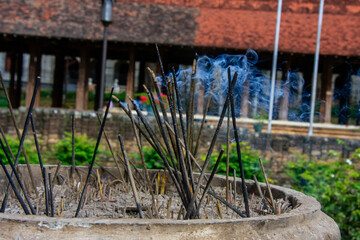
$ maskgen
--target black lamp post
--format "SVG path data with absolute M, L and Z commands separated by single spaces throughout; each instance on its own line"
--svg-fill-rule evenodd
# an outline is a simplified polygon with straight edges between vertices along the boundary
M 114 0 L 102 0 L 101 20 L 104 27 L 103 40 L 102 64 L 101 71 L 100 90 L 99 101 L 98 110 L 101 111 L 102 109 L 104 99 L 104 95 L 105 75 L 106 64 L 107 48 L 107 44 L 108 26 L 110 25 L 111 21 L 112 8 L 114 3 Z

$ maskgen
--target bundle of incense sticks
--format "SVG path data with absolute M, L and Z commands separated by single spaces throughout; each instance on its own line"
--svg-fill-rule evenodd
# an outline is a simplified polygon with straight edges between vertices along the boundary
M 193 137 L 194 133 L 194 113 L 195 81 L 194 77 L 196 70 L 196 57 L 194 60 L 193 69 L 191 77 L 190 102 L 190 106 L 186 114 L 186 124 L 184 120 L 184 115 L 181 104 L 175 69 L 172 67 L 172 74 L 167 77 L 165 76 L 162 62 L 159 50 L 156 44 L 157 53 L 162 75 L 161 87 L 155 76 L 154 72 L 148 69 L 152 77 L 152 86 L 156 93 L 158 100 L 146 85 L 144 88 L 148 96 L 157 123 L 155 127 L 150 124 L 150 120 L 143 114 L 138 106 L 131 97 L 130 99 L 137 114 L 136 120 L 132 114 L 130 108 L 124 105 L 114 96 L 112 97 L 118 102 L 120 106 L 130 118 L 135 132 L 139 132 L 157 152 L 161 158 L 164 165 L 176 188 L 186 212 L 185 219 L 189 219 L 198 218 L 202 201 L 205 193 L 216 194 L 212 191 L 208 191 L 211 186 L 211 182 L 221 158 L 219 157 L 210 178 L 206 178 L 205 173 L 224 119 L 227 111 L 231 106 L 236 142 L 239 143 L 239 138 L 237 133 L 234 109 L 234 99 L 232 94 L 237 78 L 237 73 L 231 76 L 229 67 L 228 71 L 229 83 L 229 88 L 223 108 L 203 166 L 199 166 L 194 155 L 197 153 L 201 134 L 210 102 L 211 98 L 208 99 L 201 126 L 197 137 Z M 240 145 L 237 143 L 237 151 L 239 158 L 239 165 L 243 182 L 242 186 L 246 212 L 246 217 L 250 216 L 247 192 L 242 165 Z M 221 198 L 220 202 L 224 203 L 244 218 L 245 215 L 232 206 L 229 202 Z M 203 194 L 199 201 L 198 196 L 204 177 L 206 181 Z M 193 165 L 196 165 L 200 174 L 196 182 L 193 173 Z M 159 97 L 161 94 L 165 94 L 167 98 L 167 102 Z M 196 139 L 195 148 L 192 147 L 194 138 Z M 160 136 L 155 134 L 159 130 Z M 160 92 L 163 88 L 164 92 Z M 169 106 L 167 109 L 165 105 Z

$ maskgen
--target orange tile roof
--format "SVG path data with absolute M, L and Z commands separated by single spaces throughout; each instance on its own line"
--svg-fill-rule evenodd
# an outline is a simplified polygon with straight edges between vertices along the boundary
M 272 51 L 274 42 L 277 0 L 118 0 L 115 4 L 113 14 L 113 23 L 109 29 L 109 39 L 115 41 L 147 43 L 159 43 L 179 45 L 243 49 L 251 48 L 257 50 Z M 75 0 L 65 2 L 61 0 L 35 0 L 31 1 L 11 0 L 4 0 L 0 6 L 0 33 L 23 35 L 101 40 L 103 28 L 99 20 L 101 0 Z M 360 56 L 360 0 L 326 0 L 325 7 L 321 46 L 321 54 L 329 55 Z M 284 52 L 305 53 L 314 53 L 315 47 L 318 16 L 318 0 L 286 0 L 283 4 L 283 10 L 280 35 L 279 50 Z

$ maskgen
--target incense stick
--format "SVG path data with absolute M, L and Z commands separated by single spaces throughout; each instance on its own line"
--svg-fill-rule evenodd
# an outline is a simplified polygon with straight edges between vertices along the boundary
M 12 106 L 12 104 L 7 91 L 6 88 L 1 72 L 0 73 L 0 81 L 8 103 L 8 107 L 10 112 L 11 118 L 15 128 L 17 136 L 19 141 L 21 141 L 22 137 L 19 130 L 15 117 Z M 22 146 L 22 150 L 26 163 L 29 174 L 31 180 L 32 186 L 35 191 L 36 195 L 38 195 L 38 194 L 34 180 L 33 174 L 31 169 L 27 154 L 24 146 Z M 36 82 L 35 85 L 34 91 L 35 93 L 36 92 L 37 86 L 36 87 L 37 82 Z M 30 108 L 34 107 L 30 104 L 29 108 L 29 112 L 30 112 Z M 2 207 L 0 211 L 1 212 L 2 212 L 3 206 Z M 37 79 L 35 80 L 37 81 L 39 79 Z M 34 93 L 33 94 L 34 97 Z
M 82 203 L 83 203 L 84 193 L 86 192 L 86 188 L 92 171 L 94 165 L 97 152 L 100 142 L 101 138 L 103 134 L 104 128 L 109 110 L 114 88 L 112 88 L 107 106 L 103 120 L 98 136 L 96 144 L 94 151 L 93 156 L 89 169 L 87 177 L 85 181 L 85 185 L 82 192 L 80 199 L 75 216 L 76 217 L 78 217 L 81 207 Z
M 34 216 L 36 213 L 36 212 L 33 207 L 29 198 L 29 197 L 26 192 L 23 184 L 12 161 L 11 160 L 1 139 L 0 137 L 0 144 L 3 151 L 4 152 L 8 162 L 11 167 L 12 171 L 13 172 L 18 183 L 20 187 L 23 192 L 25 198 L 29 206 L 31 212 Z
M 8 171 L 7 170 L 5 165 L 0 156 L 0 163 L 3 169 L 12 188 L 18 200 L 26 215 L 30 215 L 31 214 L 23 199 L 20 194 L 11 177 Z
M 237 154 L 238 156 L 239 165 L 241 173 L 242 185 L 242 191 L 244 199 L 245 207 L 247 216 L 250 217 L 250 212 L 248 198 L 248 194 L 245 179 L 245 175 L 241 156 L 240 143 L 236 124 L 235 107 L 234 98 L 232 92 L 230 92 L 228 97 L 230 100 L 231 113 L 232 117 L 233 127 L 235 137 Z M 231 79 L 231 75 L 230 68 L 228 68 L 228 78 Z
M 19 158 L 21 153 L 21 149 L 23 149 L 23 145 L 27 131 L 28 126 L 30 118 L 31 113 L 35 102 L 36 95 L 40 82 L 40 78 L 38 77 L 37 76 L 34 89 L 31 101 L 28 112 L 26 118 L 23 130 L 18 148 L 17 154 L 14 160 L 14 166 L 16 167 L 18 163 Z M 0 211 L 1 212 L 5 212 L 7 202 L 9 193 L 10 186 L 8 183 L 7 187 Z M 29 173 L 29 174 L 31 178 L 31 173 L 32 175 L 29 165 L 28 167 Z M 2 80 L 1 74 L 0 76 L 0 80 Z M 11 178 L 13 175 L 13 171 L 11 174 Z M 34 184 L 34 188 L 36 189 L 35 186 Z
M 121 171 L 121 170 L 118 160 L 115 155 L 110 142 L 107 135 L 105 128 L 104 130 L 104 136 L 106 140 L 107 144 L 112 155 L 115 163 L 118 170 L 120 179 L 124 182 L 125 182 L 125 179 Z M 101 119 L 99 114 L 97 114 L 97 117 L 100 125 L 102 124 Z
M 202 170 L 199 177 L 198 184 L 195 189 L 194 194 L 189 205 L 185 218 L 188 219 L 193 210 L 194 206 L 194 203 L 200 187 L 200 185 L 206 169 L 215 145 L 216 140 L 220 130 L 229 102 L 229 98 L 226 98 L 221 115 L 220 116 L 219 121 L 212 140 L 205 160 L 204 163 Z M 232 92 L 234 87 L 237 80 L 237 72 L 236 72 L 231 83 L 229 90 L 229 94 Z
M 129 177 L 131 186 L 133 193 L 135 202 L 139 213 L 139 217 L 142 218 L 144 218 L 139 200 L 138 195 L 134 181 L 131 169 L 126 153 L 121 135 L 119 133 L 118 137 L 124 160 L 125 160 L 126 166 L 128 170 Z
M 219 154 L 218 158 L 212 171 L 208 181 L 207 182 L 206 186 L 203 192 L 203 194 L 198 204 L 198 208 L 197 211 L 200 211 L 201 207 L 201 204 L 210 186 L 214 176 L 216 172 L 222 157 L 224 151 L 222 148 Z
M 132 125 L 137 144 L 141 159 L 142 165 L 144 169 L 146 182 L 152 198 L 152 208 L 155 212 L 155 216 L 158 217 L 158 214 L 157 209 L 155 206 L 155 198 L 149 174 L 146 165 L 144 156 L 142 146 L 138 132 L 137 133 L 135 122 L 132 114 L 130 111 L 130 118 Z

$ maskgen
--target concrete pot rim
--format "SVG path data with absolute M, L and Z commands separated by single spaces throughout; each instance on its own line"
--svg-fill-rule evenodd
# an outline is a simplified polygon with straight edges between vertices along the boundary
M 66 225 L 87 227 L 91 227 L 91 225 L 99 225 L 103 224 L 108 225 L 182 225 L 222 224 L 231 223 L 238 223 L 238 224 L 251 222 L 256 223 L 268 222 L 269 223 L 275 221 L 285 222 L 288 220 L 301 222 L 305 219 L 315 214 L 321 210 L 321 204 L 314 198 L 297 191 L 287 188 L 275 185 L 271 185 L 271 189 L 282 193 L 289 197 L 292 197 L 296 202 L 302 204 L 295 209 L 293 209 L 288 213 L 277 215 L 271 215 L 237 219 L 206 219 L 186 220 L 164 219 L 149 219 L 127 218 L 120 219 L 102 218 L 75 218 L 53 217 L 29 215 L 12 214 L 0 213 L 0 221 L 3 220 L 19 222 L 38 223 L 39 226 L 46 226 L 50 228 L 61 228 L 61 225 Z M 245 180 L 248 187 L 255 184 L 253 180 Z M 225 176 L 217 175 L 215 176 L 220 180 L 225 182 Z M 237 178 L 238 185 L 241 183 L 241 179 Z M 261 187 L 265 187 L 265 183 L 260 183 Z M 57 167 L 54 165 L 47 165 L 47 167 Z

